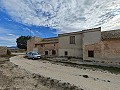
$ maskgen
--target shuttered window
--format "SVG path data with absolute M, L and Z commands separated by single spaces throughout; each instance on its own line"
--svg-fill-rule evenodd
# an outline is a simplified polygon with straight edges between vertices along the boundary
M 75 44 L 75 36 L 70 36 L 70 44 Z

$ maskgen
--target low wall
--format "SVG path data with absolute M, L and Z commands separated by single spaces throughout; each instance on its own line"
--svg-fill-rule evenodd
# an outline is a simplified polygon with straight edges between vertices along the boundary
M 3 46 L 0 46 L 0 55 L 6 55 L 7 53 L 7 47 Z

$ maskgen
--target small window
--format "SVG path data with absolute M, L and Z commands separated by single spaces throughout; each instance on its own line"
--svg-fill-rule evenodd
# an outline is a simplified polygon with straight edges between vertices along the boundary
M 66 57 L 68 54 L 68 52 L 66 51 L 64 53 Z
M 35 43 L 35 48 L 37 48 L 37 45 Z
M 45 55 L 48 55 L 48 51 L 45 51 Z
M 75 44 L 75 36 L 70 36 L 70 44 Z
M 54 50 L 52 50 L 52 55 L 56 55 L 56 51 Z
M 43 47 L 42 43 L 40 46 Z
M 89 52 L 88 50 L 88 57 L 94 57 L 94 51 L 90 50 Z

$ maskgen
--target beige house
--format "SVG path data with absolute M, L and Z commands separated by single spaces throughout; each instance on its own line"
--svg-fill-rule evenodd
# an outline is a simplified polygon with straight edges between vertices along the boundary
M 59 56 L 68 56 L 77 57 L 81 57 L 82 59 L 83 55 L 82 40 L 82 32 L 81 31 L 79 32 L 75 32 L 62 34 L 57 35 L 59 36 Z
M 101 41 L 91 44 L 88 44 L 84 46 L 84 50 L 83 57 L 84 60 L 92 60 L 100 62 L 100 61 L 102 62 L 106 62 L 110 64 L 110 63 L 119 64 L 120 64 L 120 30 L 115 30 L 111 31 L 107 31 L 101 32 Z
M 69 33 L 59 34 L 58 37 L 52 38 L 46 38 L 44 39 L 35 37 L 29 40 L 28 39 L 27 46 L 27 50 L 30 51 L 34 50 L 39 52 L 43 55 L 52 56 L 57 56 L 62 57 L 60 56 L 76 57 L 81 58 L 85 61 L 94 61 L 99 62 L 116 63 L 120 63 L 120 30 L 105 31 L 101 32 L 101 28 L 99 27 L 100 28 L 95 28 L 91 29 L 83 30 L 82 31 Z
M 49 38 L 45 38 L 33 37 L 33 38 L 27 41 L 27 51 L 36 51 L 40 53 L 41 55 L 52 56 L 58 56 L 58 37 Z
M 90 29 L 77 32 L 67 33 L 57 35 L 59 36 L 59 56 L 67 56 L 76 57 L 83 58 L 84 56 L 84 46 L 87 45 L 96 43 L 101 41 L 101 28 L 97 28 L 93 29 Z
M 119 64 L 120 62 L 120 30 L 105 31 L 101 32 L 101 28 L 99 27 L 100 28 L 96 28 L 85 30 L 82 31 L 69 33 L 59 34 L 59 56 L 65 56 L 76 57 L 83 58 L 83 60 L 88 61 L 102 62 L 113 63 Z

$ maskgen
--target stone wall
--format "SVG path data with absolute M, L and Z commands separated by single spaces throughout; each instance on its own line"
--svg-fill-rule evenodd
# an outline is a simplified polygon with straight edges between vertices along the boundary
M 48 56 L 58 56 L 58 42 L 53 42 L 55 43 L 51 43 L 41 44 L 37 45 L 38 51 L 41 55 L 45 55 L 45 51 L 48 51 Z M 52 50 L 55 50 L 56 54 L 54 55 L 52 54 Z
M 1 46 L 0 47 L 0 55 L 6 55 L 7 53 L 7 47 Z
M 109 63 L 117 63 L 115 64 L 120 63 L 120 39 L 118 40 L 110 40 L 102 41 L 102 42 L 101 46 L 102 44 L 101 48 L 102 52 L 102 56 L 103 60 L 107 61 Z
M 36 50 L 35 44 L 40 42 L 42 39 L 38 37 L 35 37 L 31 38 L 31 39 L 27 41 L 27 52 Z
M 102 41 L 98 43 L 87 45 L 85 46 L 84 53 L 84 60 L 95 61 L 100 62 L 104 62 L 108 64 L 118 64 L 116 65 L 120 64 L 120 40 L 104 40 L 106 41 Z M 94 51 L 94 57 L 88 57 L 88 51 L 90 50 Z

